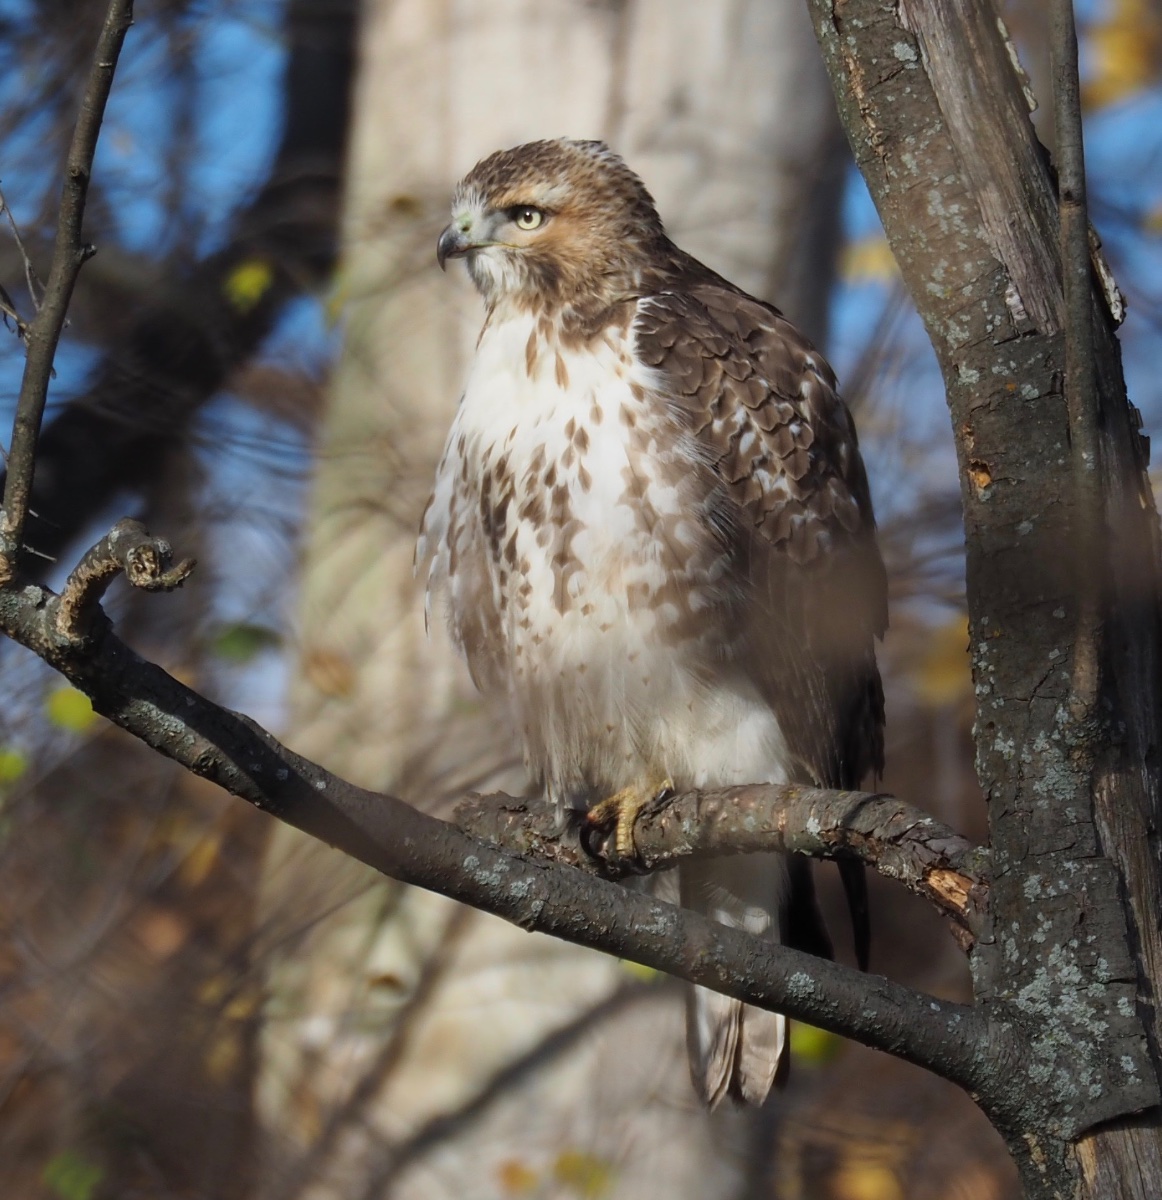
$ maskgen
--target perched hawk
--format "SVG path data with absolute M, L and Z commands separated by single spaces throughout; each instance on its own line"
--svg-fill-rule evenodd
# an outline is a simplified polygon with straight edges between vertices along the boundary
M 639 807 L 660 791 L 773 781 L 851 788 L 881 763 L 883 703 L 873 644 L 886 626 L 886 587 L 854 425 L 823 357 L 777 310 L 739 290 L 672 244 L 641 180 L 600 141 L 535 142 L 494 154 L 475 166 L 455 190 L 452 221 L 438 240 L 438 260 L 463 256 L 488 311 L 422 524 L 417 559 L 430 557 L 429 586 L 447 596 L 451 628 L 479 688 L 506 700 L 521 734 L 531 776 L 559 808 L 614 826 L 619 851 L 633 853 L 632 824 Z M 681 866 L 682 903 L 728 924 L 828 954 L 805 860 L 755 854 Z M 688 1039 L 694 1084 L 711 1105 L 728 1094 L 759 1104 L 767 1095 L 786 1047 L 786 1018 L 695 988 L 688 1006 Z M 867 922 L 862 873 L 846 873 L 861 961 L 866 957 Z

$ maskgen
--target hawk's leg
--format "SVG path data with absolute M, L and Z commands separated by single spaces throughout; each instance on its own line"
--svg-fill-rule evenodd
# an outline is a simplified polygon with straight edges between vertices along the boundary
M 587 813 L 586 820 L 590 827 L 601 828 L 615 825 L 615 847 L 618 857 L 627 859 L 636 857 L 633 827 L 638 814 L 653 800 L 673 791 L 675 785 L 667 775 L 648 779 L 642 783 L 628 786 L 590 808 Z

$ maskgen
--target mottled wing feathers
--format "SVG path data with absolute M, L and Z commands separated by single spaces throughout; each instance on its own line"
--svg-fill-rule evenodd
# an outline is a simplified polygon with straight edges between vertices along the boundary
M 781 314 L 706 272 L 706 277 L 643 300 L 636 325 L 638 354 L 664 378 L 663 388 L 718 481 L 722 500 L 721 525 L 736 542 L 738 572 L 751 595 L 738 611 L 745 625 L 737 652 L 741 663 L 777 713 L 793 754 L 818 786 L 855 788 L 866 774 L 882 770 L 883 692 L 874 656 L 874 641 L 886 628 L 886 576 L 875 541 L 871 501 L 854 426 L 829 367 L 814 348 Z M 866 960 L 867 912 L 862 870 L 843 870 L 861 962 Z
M 755 637 L 762 646 L 764 622 L 774 622 L 771 651 L 780 659 L 791 653 L 796 661 L 777 664 L 810 685 L 829 745 L 811 748 L 818 739 L 804 729 L 798 750 L 822 786 L 854 786 L 865 772 L 880 767 L 882 711 L 872 645 L 886 626 L 886 577 L 876 545 L 869 492 L 851 417 L 837 394 L 835 378 L 821 356 L 777 311 L 716 281 L 651 296 L 641 307 L 636 325 L 637 350 L 644 362 L 659 372 L 685 426 L 720 482 L 727 522 L 740 541 L 740 562 L 747 568 L 750 587 L 768 592 L 748 608 L 756 617 Z M 765 682 L 781 691 L 777 677 Z

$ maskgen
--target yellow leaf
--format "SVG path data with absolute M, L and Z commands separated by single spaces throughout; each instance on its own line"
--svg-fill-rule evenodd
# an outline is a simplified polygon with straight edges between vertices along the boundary
M 0 749 L 0 786 L 10 784 L 21 778 L 28 768 L 28 761 L 26 755 L 18 750 L 10 748 Z
M 793 1058 L 797 1061 L 812 1065 L 822 1065 L 832 1060 L 842 1046 L 842 1039 L 828 1031 L 796 1021 L 790 1023 L 790 1047 Z
M 1115 103 L 1145 88 L 1157 80 L 1162 62 L 1162 22 L 1154 5 L 1147 0 L 1111 0 L 1105 18 L 1089 26 L 1088 39 L 1092 69 L 1083 83 L 1082 98 L 1087 107 L 1099 107 Z
M 197 1000 L 208 1008 L 218 1008 L 221 1019 L 229 1021 L 249 1021 L 262 1005 L 264 994 L 260 987 L 246 986 L 231 995 L 237 983 L 236 978 L 228 973 L 219 973 L 208 978 L 200 985 L 195 993 Z
M 925 652 L 917 670 L 914 682 L 919 696 L 928 704 L 934 707 L 949 705 L 968 695 L 971 690 L 970 662 L 967 650 L 968 638 L 967 616 L 960 616 L 932 631 Z
M 46 714 L 51 722 L 61 728 L 77 734 L 88 729 L 96 717 L 88 697 L 76 689 L 66 686 L 55 689 L 49 693 L 46 702 Z
M 832 1195 L 838 1200 L 905 1200 L 905 1194 L 896 1174 L 888 1167 L 878 1162 L 856 1160 L 843 1163 L 832 1178 Z
M 608 1190 L 611 1181 L 612 1171 L 610 1164 L 594 1156 L 580 1150 L 566 1150 L 559 1155 L 554 1163 L 553 1172 L 558 1182 L 585 1200 L 596 1200 Z
M 225 1019 L 233 1021 L 250 1021 L 259 1010 L 264 998 L 262 990 L 256 987 L 251 987 L 241 991 L 229 1001 L 223 1010 L 222 1015 Z
M 223 284 L 223 292 L 235 309 L 244 314 L 250 312 L 259 302 L 273 283 L 274 273 L 272 266 L 263 259 L 248 259 L 236 266 L 226 278 Z
M 512 1159 L 502 1162 L 497 1169 L 497 1176 L 502 1191 L 509 1195 L 517 1196 L 526 1194 L 532 1191 L 537 1183 L 537 1174 L 533 1169 L 518 1160 Z
M 880 233 L 847 244 L 843 249 L 840 266 L 841 275 L 847 281 L 853 283 L 876 282 L 886 282 L 894 279 L 898 271 L 896 262 L 886 238 Z
M 212 832 L 196 840 L 180 867 L 178 872 L 180 880 L 188 887 L 196 887 L 206 879 L 219 859 L 222 841 L 220 833 Z
M 208 1006 L 217 1006 L 224 998 L 228 992 L 231 985 L 231 980 L 226 974 L 212 975 L 204 981 L 198 989 L 196 994 L 199 1001 Z

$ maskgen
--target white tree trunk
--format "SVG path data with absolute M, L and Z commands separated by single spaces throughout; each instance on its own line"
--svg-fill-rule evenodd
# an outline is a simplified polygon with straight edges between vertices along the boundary
M 346 338 L 322 432 L 305 558 L 301 613 L 301 674 L 294 690 L 293 746 L 349 778 L 436 808 L 471 788 L 523 788 L 519 754 L 502 712 L 481 700 L 449 645 L 438 610 L 425 634 L 421 590 L 411 575 L 414 534 L 483 314 L 462 270 L 439 274 L 433 252 L 455 180 L 489 151 L 540 137 L 603 137 L 645 178 L 676 241 L 737 282 L 817 321 L 829 268 L 798 272 L 795 296 L 777 294 L 818 196 L 819 168 L 834 127 L 828 86 L 800 0 L 609 0 L 374 0 L 366 14 L 350 159 L 340 296 Z M 449 902 L 372 880 L 349 863 L 282 829 L 268 868 L 266 929 L 277 949 L 260 1092 L 264 1117 L 275 1138 L 270 1195 L 458 1197 L 528 1194 L 707 1198 L 734 1194 L 746 1152 L 737 1114 L 707 1118 L 697 1107 L 687 1078 L 679 989 L 659 986 L 586 1026 L 586 1013 L 635 980 L 620 964 L 474 914 L 455 918 Z M 400 1147 L 426 1122 L 484 1095 L 465 1121 L 399 1161 Z M 358 1119 L 334 1123 L 331 1113 L 362 1085 Z M 488 1087 L 523 1054 L 536 1059 L 507 1086 Z M 578 1021 L 576 1037 L 545 1041 Z M 308 1169 L 299 1156 L 320 1144 Z

